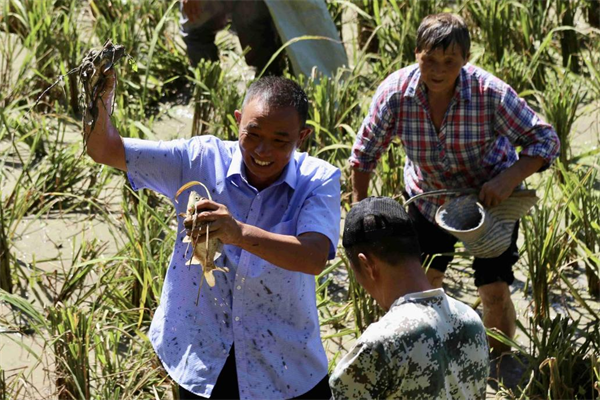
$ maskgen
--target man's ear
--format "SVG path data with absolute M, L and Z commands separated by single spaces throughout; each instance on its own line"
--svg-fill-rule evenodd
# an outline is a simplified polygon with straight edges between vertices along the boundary
M 307 137 L 312 133 L 313 129 L 309 127 L 304 127 L 300 132 L 300 136 L 298 144 L 298 146 L 302 145 L 302 144 Z
M 364 253 L 359 253 L 358 256 L 359 261 L 361 270 L 364 274 L 364 276 L 368 277 L 371 281 L 375 281 L 379 273 L 377 266 L 372 262 L 374 261 L 371 257 Z
M 235 118 L 238 125 L 242 122 L 241 121 L 242 114 L 240 110 L 235 110 L 234 113 Z

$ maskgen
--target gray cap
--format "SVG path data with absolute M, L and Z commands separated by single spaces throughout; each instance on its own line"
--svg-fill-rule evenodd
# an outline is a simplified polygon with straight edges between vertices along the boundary
M 352 208 L 346 217 L 345 222 L 342 244 L 346 248 L 354 246 L 358 244 L 375 242 L 385 237 L 399 237 L 416 238 L 416 232 L 410 217 L 401 205 L 396 201 L 388 197 L 370 197 L 361 201 Z

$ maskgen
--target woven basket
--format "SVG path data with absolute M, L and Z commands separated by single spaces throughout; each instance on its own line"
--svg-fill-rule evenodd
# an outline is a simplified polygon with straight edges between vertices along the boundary
M 437 209 L 435 220 L 438 225 L 463 242 L 466 249 L 474 256 L 480 258 L 496 258 L 509 248 L 515 223 L 533 207 L 539 199 L 533 190 L 522 190 L 515 192 L 507 199 L 497 206 L 486 209 L 477 201 L 477 195 L 473 194 L 459 197 L 450 200 Z

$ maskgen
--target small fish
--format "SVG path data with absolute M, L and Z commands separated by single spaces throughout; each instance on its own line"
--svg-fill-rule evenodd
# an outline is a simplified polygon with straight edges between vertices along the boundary
M 184 218 L 188 216 L 192 216 L 192 232 L 197 228 L 206 228 L 206 237 L 205 241 L 200 242 L 188 236 L 182 241 L 193 247 L 192 256 L 185 264 L 189 266 L 194 265 L 201 265 L 203 272 L 203 278 L 200 283 L 196 302 L 196 306 L 198 304 L 200 289 L 205 279 L 210 287 L 215 287 L 214 271 L 218 271 L 226 273 L 230 270 L 226 267 L 218 267 L 213 263 L 221 254 L 223 243 L 218 239 L 210 239 L 209 223 L 202 226 L 196 226 L 196 216 L 198 212 L 195 206 L 197 202 L 203 199 L 197 192 L 191 191 L 188 199 L 187 210 L 187 214 L 183 213 L 179 215 Z M 198 181 L 190 181 L 182 186 L 175 195 L 175 203 L 180 194 L 191 187 L 196 185 L 200 185 L 206 190 L 209 200 L 213 201 L 210 192 L 206 186 Z
M 224 267 L 222 268 L 215 266 L 214 261 L 221 255 L 223 244 L 219 239 L 210 238 L 209 229 L 210 223 L 199 226 L 195 225 L 197 212 L 195 208 L 195 204 L 204 198 L 197 193 L 191 190 L 188 203 L 188 215 L 192 215 L 193 220 L 192 231 L 199 227 L 201 232 L 204 227 L 206 231 L 206 240 L 202 241 L 197 241 L 188 236 L 182 242 L 191 243 L 193 249 L 193 253 L 191 258 L 185 264 L 189 266 L 194 265 L 202 265 L 204 278 L 210 287 L 214 287 L 215 284 L 214 271 L 229 272 L 228 268 Z

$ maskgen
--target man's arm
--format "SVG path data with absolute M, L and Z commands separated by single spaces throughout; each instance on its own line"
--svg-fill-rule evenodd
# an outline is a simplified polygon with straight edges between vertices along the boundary
M 508 198 L 517 186 L 521 184 L 524 180 L 539 170 L 546 162 L 542 157 L 536 156 L 532 157 L 524 156 L 514 164 L 489 181 L 484 184 L 479 194 L 479 199 L 486 207 L 492 207 L 497 205 Z
M 371 177 L 371 172 L 365 172 L 355 168 L 353 168 L 351 177 L 352 187 L 352 200 L 354 204 L 366 198 L 368 194 L 368 190 Z
M 388 147 L 395 134 L 395 116 L 399 107 L 399 101 L 395 89 L 397 85 L 395 79 L 390 80 L 389 76 L 385 81 L 381 83 L 372 100 L 368 114 L 361 125 L 352 148 L 349 162 L 352 167 L 352 202 L 357 202 L 367 197 L 371 176 L 382 154 Z
M 314 232 L 307 232 L 297 236 L 272 233 L 260 228 L 235 220 L 226 206 L 204 198 L 196 204 L 196 210 L 204 210 L 197 215 L 195 226 L 199 226 L 210 222 L 210 237 L 220 239 L 223 243 L 239 247 L 283 269 L 317 275 L 324 269 L 328 258 L 330 242 L 326 235 Z M 188 229 L 188 235 L 193 234 L 197 241 L 205 240 L 205 230 L 190 232 Z M 192 225 L 192 218 L 188 216 L 183 224 L 189 229 Z
M 316 232 L 309 232 L 296 236 L 278 234 L 269 232 L 255 226 L 239 223 L 241 232 L 239 241 L 235 245 L 281 268 L 292 271 L 315 275 L 322 272 L 327 262 L 330 243 L 329 239 L 324 235 Z
M 105 82 L 100 95 L 100 99 L 97 103 L 98 115 L 97 119 L 94 125 L 94 129 L 90 132 L 88 126 L 84 124 L 84 135 L 87 139 L 86 149 L 88 154 L 95 162 L 103 164 L 119 169 L 123 171 L 127 171 L 125 153 L 125 149 L 120 135 L 110 119 L 110 113 L 116 85 L 116 76 L 114 70 L 110 69 L 105 76 Z
M 507 137 L 514 146 L 519 146 L 523 148 L 519 155 L 519 160 L 510 167 L 486 183 L 480 191 L 479 198 L 486 206 L 494 206 L 505 200 L 521 182 L 533 174 L 548 167 L 558 155 L 560 144 L 559 140 L 552 126 L 542 121 L 528 105 L 524 99 L 520 98 L 510 86 L 506 86 L 503 94 L 496 107 L 494 122 L 494 130 L 499 134 Z

